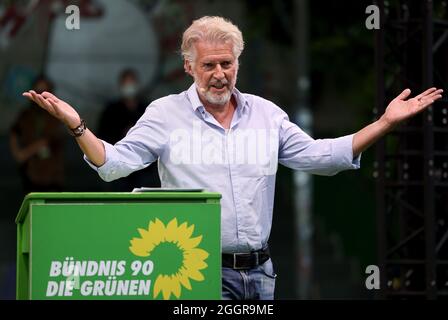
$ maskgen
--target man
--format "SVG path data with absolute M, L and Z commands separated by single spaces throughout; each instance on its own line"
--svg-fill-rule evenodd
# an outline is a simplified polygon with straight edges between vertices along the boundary
M 355 134 L 333 139 L 314 140 L 289 120 L 285 112 L 272 103 L 259 97 L 239 92 L 235 87 L 238 70 L 238 59 L 244 48 L 242 34 L 236 26 L 220 17 L 204 17 L 195 21 L 184 33 L 181 47 L 184 60 L 185 71 L 194 78 L 194 83 L 187 91 L 162 98 L 153 102 L 124 139 L 113 146 L 96 138 L 92 132 L 86 129 L 77 112 L 68 104 L 49 93 L 37 94 L 31 91 L 24 94 L 73 129 L 77 141 L 91 167 L 106 181 L 113 180 L 145 167 L 158 159 L 160 175 L 163 187 L 203 188 L 222 193 L 222 250 L 223 254 L 222 285 L 223 299 L 273 299 L 274 294 L 275 276 L 267 247 L 271 226 L 276 169 L 278 162 L 288 167 L 317 174 L 332 175 L 342 170 L 359 168 L 360 153 L 400 122 L 423 110 L 441 97 L 442 90 L 432 88 L 409 100 L 410 90 L 406 89 L 388 105 L 384 115 L 377 121 L 365 127 Z

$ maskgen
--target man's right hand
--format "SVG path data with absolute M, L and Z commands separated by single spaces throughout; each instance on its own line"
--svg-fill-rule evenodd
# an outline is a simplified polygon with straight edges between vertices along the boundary
M 44 92 L 41 94 L 36 93 L 34 90 L 31 90 L 23 93 L 23 97 L 24 96 L 33 101 L 41 107 L 47 111 L 53 116 L 62 121 L 67 127 L 71 128 L 75 128 L 79 126 L 81 122 L 79 115 L 74 108 L 64 101 L 58 98 L 54 95 L 48 92 Z
M 67 103 L 48 92 L 37 94 L 35 91 L 31 90 L 22 94 L 24 96 L 38 104 L 42 108 L 49 112 L 53 116 L 62 121 L 65 125 L 71 129 L 78 127 L 81 123 L 80 117 L 76 110 Z M 105 148 L 102 142 L 88 129 L 87 129 L 82 136 L 75 138 L 78 144 L 83 152 L 92 163 L 98 167 L 102 166 L 106 162 Z

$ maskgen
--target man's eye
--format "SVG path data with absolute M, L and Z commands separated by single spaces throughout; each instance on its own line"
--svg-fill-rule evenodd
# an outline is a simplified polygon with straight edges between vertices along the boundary
M 206 63 L 205 62 L 204 67 L 209 69 L 212 68 L 213 68 L 213 64 L 211 63 Z
M 228 61 L 226 61 L 221 64 L 223 67 L 228 67 L 232 64 Z

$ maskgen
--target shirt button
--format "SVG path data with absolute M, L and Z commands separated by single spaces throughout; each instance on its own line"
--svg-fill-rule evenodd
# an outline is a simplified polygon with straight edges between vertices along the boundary
M 116 173 L 116 170 L 112 170 L 111 173 L 114 174 Z

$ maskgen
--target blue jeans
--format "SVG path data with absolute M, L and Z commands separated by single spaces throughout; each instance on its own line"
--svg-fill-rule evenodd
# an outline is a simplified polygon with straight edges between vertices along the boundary
M 274 300 L 274 295 L 276 274 L 274 273 L 272 261 L 269 259 L 263 264 L 252 269 L 244 270 L 235 270 L 231 268 L 222 267 L 222 300 Z

